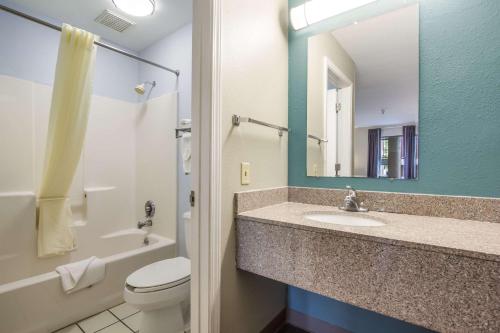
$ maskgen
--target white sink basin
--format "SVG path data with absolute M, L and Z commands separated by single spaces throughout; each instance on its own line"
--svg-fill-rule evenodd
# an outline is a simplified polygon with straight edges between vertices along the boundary
M 365 227 L 369 227 L 384 226 L 386 223 L 370 218 L 361 216 L 343 215 L 338 214 L 316 213 L 305 214 L 304 216 L 306 219 L 319 222 L 336 224 L 337 225 L 354 226 Z

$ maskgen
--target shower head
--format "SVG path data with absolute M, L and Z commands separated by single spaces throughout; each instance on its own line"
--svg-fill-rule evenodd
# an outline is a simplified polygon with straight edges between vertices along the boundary
M 146 90 L 145 87 L 147 85 L 151 85 L 151 89 L 155 87 L 156 85 L 156 81 L 151 81 L 153 82 L 147 81 L 137 85 L 134 89 L 137 94 L 142 95 L 144 94 Z

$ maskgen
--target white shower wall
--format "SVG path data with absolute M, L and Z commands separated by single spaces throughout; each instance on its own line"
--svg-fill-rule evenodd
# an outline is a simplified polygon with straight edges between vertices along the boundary
M 99 204 L 102 208 L 103 224 L 102 228 L 109 231 L 135 227 L 137 220 L 144 215 L 143 205 L 146 200 L 151 199 L 157 203 L 157 213 L 153 231 L 172 239 L 176 239 L 176 141 L 174 133 L 177 119 L 177 92 L 159 96 L 144 103 L 134 103 L 106 97 L 93 96 L 84 150 L 71 190 L 71 196 L 75 222 L 82 224 L 87 223 L 88 202 L 85 198 L 85 192 L 106 192 Z M 35 193 L 39 186 L 44 160 L 44 155 L 52 87 L 8 76 L 0 75 L 0 192 L 4 197 L 13 192 L 30 192 Z M 3 238 L 13 236 L 6 234 L 0 234 L 0 243 Z M 30 223 L 35 221 L 19 221 L 19 223 Z M 0 220 L 4 213 L 0 212 Z
M 156 212 L 153 229 L 157 233 L 176 240 L 177 179 L 177 142 L 175 136 L 175 130 L 177 119 L 177 93 L 170 93 L 151 99 L 148 103 L 140 104 L 135 122 L 136 146 L 135 167 L 136 199 L 135 197 L 136 216 L 140 217 L 144 216 L 144 203 L 148 200 L 153 200 L 156 205 Z
M 168 64 L 169 67 L 180 70 L 180 76 L 176 77 L 170 73 L 145 64 L 139 64 L 139 82 L 157 80 L 157 86 L 152 92 L 153 97 L 159 96 L 162 92 L 176 90 L 178 91 L 178 119 L 191 119 L 191 88 L 192 84 L 191 80 L 192 64 L 192 24 L 188 24 L 156 42 L 140 52 L 140 56 L 162 64 Z M 177 235 L 179 256 L 187 256 L 187 250 L 185 240 L 185 226 L 182 219 L 183 213 L 190 210 L 189 198 L 189 194 L 191 187 L 191 176 L 184 173 L 180 151 L 180 145 L 178 145 L 178 173 L 177 177 L 178 181 L 177 228 L 178 226 Z

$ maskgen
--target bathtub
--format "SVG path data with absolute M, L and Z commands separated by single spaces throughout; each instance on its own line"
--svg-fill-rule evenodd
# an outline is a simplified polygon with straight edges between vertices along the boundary
M 48 259 L 39 259 L 30 252 L 30 256 L 3 252 L 0 256 L 0 333 L 39 333 L 50 332 L 123 302 L 122 294 L 125 280 L 128 275 L 135 270 L 147 264 L 175 256 L 175 241 L 155 234 L 149 234 L 149 245 L 143 245 L 145 231 L 132 228 L 117 231 L 93 238 L 92 242 L 86 242 L 79 248 L 67 255 Z M 62 264 L 87 258 L 94 255 L 104 260 L 106 264 L 105 279 L 90 287 L 69 295 L 63 292 L 59 276 L 55 271 L 55 267 Z

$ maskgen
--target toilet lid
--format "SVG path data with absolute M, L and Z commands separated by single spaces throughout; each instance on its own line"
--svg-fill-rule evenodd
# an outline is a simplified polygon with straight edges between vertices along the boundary
M 178 284 L 178 282 L 189 280 L 190 276 L 190 260 L 183 257 L 175 257 L 177 258 L 168 259 L 156 262 L 141 268 L 127 277 L 126 284 L 134 288 L 150 288 L 172 284 Z

